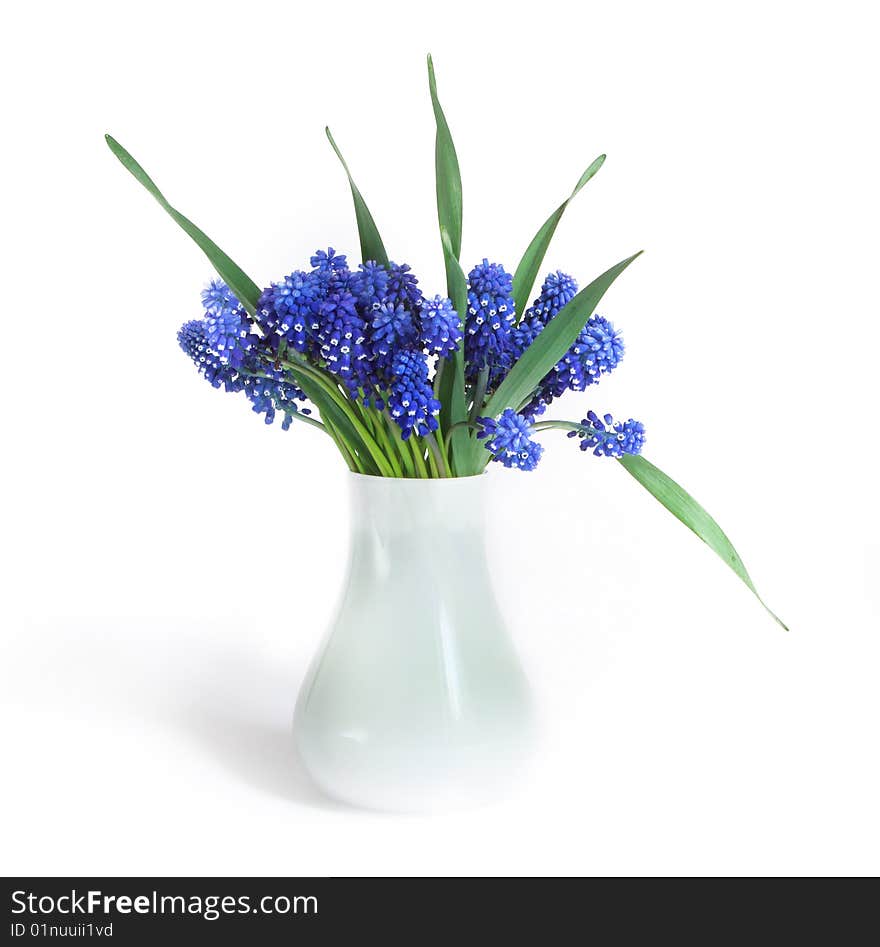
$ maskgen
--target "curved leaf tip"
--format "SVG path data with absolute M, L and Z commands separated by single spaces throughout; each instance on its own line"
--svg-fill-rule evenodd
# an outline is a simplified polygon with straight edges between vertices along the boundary
M 105 140 L 109 148 L 124 167 L 151 195 L 165 211 L 205 254 L 221 278 L 225 281 L 236 297 L 251 315 L 255 314 L 260 291 L 255 282 L 198 227 L 169 203 L 150 176 L 129 152 L 109 134 L 105 134 Z
M 535 235 L 524 253 L 516 269 L 513 280 L 513 293 L 517 317 L 521 318 L 527 306 L 532 289 L 537 279 L 546 253 L 560 221 L 568 205 L 605 163 L 606 155 L 602 154 L 595 159 L 582 174 L 568 198 L 560 204 L 544 223 Z
M 759 594 L 741 558 L 720 526 L 696 500 L 676 482 L 640 455 L 624 455 L 618 461 L 624 469 L 672 514 L 712 549 L 741 580 L 770 615 L 785 631 L 789 630 L 788 626 L 768 607 Z
M 325 126 L 325 133 L 347 176 L 353 200 L 361 250 L 362 262 L 373 260 L 383 265 L 388 265 L 388 256 L 374 219 L 360 191 L 356 185 L 346 162 L 330 131 L 329 126 Z

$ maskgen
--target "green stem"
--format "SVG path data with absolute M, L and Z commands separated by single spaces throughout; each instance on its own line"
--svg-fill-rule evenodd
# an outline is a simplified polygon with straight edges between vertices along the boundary
M 449 476 L 453 476 L 447 443 L 443 433 L 442 426 L 436 431 L 436 436 L 443 459 L 443 464 L 445 468 L 449 473 Z
M 427 464 L 429 469 L 430 477 L 433 479 L 439 479 L 441 476 L 441 472 L 434 455 L 431 450 L 426 450 L 426 456 Z
M 433 389 L 434 397 L 438 400 L 440 400 L 440 388 L 442 376 L 447 359 L 442 357 L 438 359 L 438 360 L 433 383 Z
M 435 461 L 439 477 L 448 478 L 451 474 L 445 457 L 441 451 L 433 432 L 429 432 L 424 438 L 429 448 L 430 457 Z
M 326 427 L 322 422 L 308 416 L 299 411 L 295 412 L 291 412 L 290 415 L 293 419 L 310 425 L 322 431 L 326 434 L 330 434 Z
M 430 475 L 421 451 L 416 442 L 416 438 L 411 436 L 407 441 L 409 447 L 413 456 L 415 463 L 416 472 L 419 477 L 426 479 L 430 479 Z
M 381 413 L 385 426 L 385 431 L 388 442 L 392 444 L 402 464 L 407 477 L 414 478 L 416 474 L 411 455 L 405 443 L 400 436 L 400 428 L 394 421 L 386 409 Z
M 368 417 L 380 446 L 384 447 L 385 453 L 390 463 L 394 469 L 396 477 L 404 477 L 404 471 L 399 462 L 399 454 L 395 449 L 390 440 L 384 422 L 382 415 L 375 412 L 368 412 L 363 410 L 365 417 Z
M 535 423 L 531 425 L 533 430 L 538 431 L 556 429 L 579 432 L 589 430 L 581 423 L 558 420 L 549 420 Z
M 484 406 L 484 401 L 487 389 L 490 369 L 488 365 L 480 371 L 474 391 L 473 401 L 468 421 L 473 424 Z
M 301 361 L 291 362 L 285 359 L 279 359 L 280 363 L 294 372 L 301 371 L 322 388 L 327 395 L 331 397 L 340 409 L 345 412 L 356 431 L 363 441 L 374 462 L 384 476 L 394 477 L 393 468 L 360 418 L 357 411 L 352 409 L 352 400 L 342 393 L 336 385 L 328 381 L 324 373 Z

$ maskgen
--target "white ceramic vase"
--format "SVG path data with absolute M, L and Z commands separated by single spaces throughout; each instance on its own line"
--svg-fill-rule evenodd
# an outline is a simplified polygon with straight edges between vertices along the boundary
M 349 570 L 335 620 L 308 672 L 297 703 L 293 728 L 298 749 L 310 776 L 327 795 L 361 807 L 397 811 L 433 811 L 490 803 L 516 784 L 533 743 L 534 729 L 528 684 L 494 597 L 484 546 L 485 476 L 430 481 L 350 475 L 351 547 Z

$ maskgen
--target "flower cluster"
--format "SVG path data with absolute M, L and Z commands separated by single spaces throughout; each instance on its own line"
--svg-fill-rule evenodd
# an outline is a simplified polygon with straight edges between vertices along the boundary
M 270 363 L 261 362 L 258 356 L 249 353 L 241 358 L 237 365 L 233 365 L 231 359 L 220 355 L 214 348 L 209 339 L 209 321 L 207 317 L 201 320 L 192 320 L 184 324 L 178 332 L 178 341 L 181 348 L 194 362 L 199 372 L 215 388 L 223 387 L 227 392 L 244 392 L 256 413 L 265 415 L 265 423 L 271 424 L 279 410 L 283 415 L 282 428 L 287 431 L 296 413 L 310 414 L 310 410 L 296 404 L 305 400 L 305 395 L 293 382 L 287 379 Z
M 542 456 L 543 447 L 532 439 L 532 429 L 527 420 L 508 407 L 496 421 L 490 418 L 479 418 L 481 429 L 477 437 L 486 440 L 485 446 L 492 455 L 492 460 L 502 463 L 506 468 L 514 467 L 523 471 L 533 470 Z
M 534 470 L 543 453 L 543 447 L 533 439 L 537 427 L 526 417 L 507 407 L 497 420 L 486 418 L 478 418 L 479 431 L 477 437 L 485 440 L 485 446 L 492 455 L 492 460 L 524 471 Z M 610 413 L 601 418 L 590 410 L 587 415 L 573 430 L 569 430 L 567 437 L 580 439 L 580 449 L 584 451 L 592 449 L 595 455 L 618 458 L 625 454 L 640 454 L 645 441 L 645 430 L 641 422 L 630 419 L 625 422 L 615 422 Z M 542 429 L 550 429 L 556 426 L 567 428 L 573 426 L 568 422 L 541 421 Z
M 407 440 L 412 433 L 423 436 L 437 429 L 439 424 L 436 416 L 440 410 L 442 404 L 434 398 L 432 388 L 428 380 L 428 365 L 419 352 L 403 350 L 394 359 L 392 371 L 393 378 L 388 402 L 391 415 L 400 426 L 402 439 Z
M 486 390 L 491 393 L 503 379 L 512 366 L 545 327 L 578 293 L 577 283 L 572 277 L 560 271 L 548 274 L 541 288 L 540 294 L 520 318 L 516 315 L 512 293 L 512 278 L 501 265 L 484 260 L 468 274 L 468 310 L 465 323 L 466 378 L 473 385 L 484 371 Z M 540 382 L 531 401 L 523 411 L 530 418 L 543 412 L 551 401 L 568 391 L 581 391 L 618 365 L 625 353 L 622 338 L 611 322 L 595 314 L 588 321 L 569 350 Z
M 600 418 L 594 411 L 589 411 L 586 418 L 582 419 L 580 430 L 570 431 L 567 436 L 580 438 L 580 450 L 585 451 L 592 449 L 595 456 L 606 456 L 618 458 L 624 454 L 639 454 L 645 441 L 645 431 L 643 423 L 630 419 L 625 422 L 615 422 L 611 414 L 607 414 Z
M 551 272 L 545 279 L 539 295 L 519 319 L 515 312 L 511 277 L 502 266 L 485 259 L 468 274 L 468 310 L 465 326 L 466 379 L 475 387 L 482 381 L 486 391 L 491 393 L 523 353 L 578 293 L 575 279 L 561 271 Z M 624 356 L 623 338 L 611 322 L 599 315 L 592 315 L 567 352 L 540 381 L 531 398 L 518 413 L 508 407 L 498 419 L 478 418 L 479 434 L 494 461 L 523 470 L 533 470 L 541 456 L 542 448 L 532 438 L 536 416 L 543 414 L 549 404 L 567 391 L 583 391 L 617 366 Z M 618 457 L 625 453 L 639 453 L 644 440 L 644 427 L 634 420 L 615 425 L 609 414 L 604 422 L 591 412 L 580 430 L 571 432 L 571 436 L 581 436 L 581 449 L 593 448 L 596 455 Z
M 371 260 L 350 271 L 345 257 L 331 249 L 314 254 L 311 272 L 296 271 L 265 290 L 259 300 L 258 321 L 273 349 L 289 347 L 341 379 L 351 396 L 369 406 L 394 405 L 392 415 L 407 437 L 413 430 L 420 434 L 437 428 L 428 418 L 435 418 L 440 405 L 424 391 L 429 374 L 428 358 L 432 355 L 450 357 L 463 341 L 459 318 L 448 298 L 425 299 L 408 265 L 391 263 L 386 267 Z M 400 371 L 399 358 L 405 354 L 406 371 Z
M 186 324 L 179 333 L 180 344 L 212 384 L 243 392 L 270 422 L 277 410 L 283 410 L 286 428 L 304 395 L 294 380 L 297 359 L 334 375 L 352 398 L 381 411 L 387 405 L 405 440 L 413 433 L 421 437 L 437 429 L 440 404 L 434 396 L 429 379 L 431 357 L 450 358 L 463 342 L 461 321 L 450 300 L 439 296 L 425 299 L 408 264 L 367 262 L 351 271 L 345 256 L 331 248 L 317 251 L 310 259 L 311 270 L 296 270 L 263 290 L 252 320 L 226 284 L 214 280 L 202 293 L 204 318 Z
M 429 84 L 436 125 L 436 196 L 450 298 L 425 296 L 409 265 L 389 262 L 375 223 L 328 129 L 326 134 L 346 173 L 355 205 L 363 262 L 354 266 L 332 248 L 316 251 L 308 263 L 261 290 L 202 232 L 169 206 L 145 171 L 113 137 L 105 136 L 111 151 L 190 236 L 230 284 L 214 280 L 202 292 L 203 315 L 184 324 L 177 335 L 181 347 L 211 386 L 243 394 L 268 424 L 280 413 L 284 429 L 295 419 L 322 432 L 337 448 L 352 473 L 373 477 L 406 478 L 473 477 L 491 462 L 523 471 L 535 470 L 545 450 L 535 437 L 551 430 L 564 431 L 583 451 L 620 460 L 627 471 L 713 547 L 755 593 L 737 553 L 705 511 L 662 472 L 636 457 L 646 440 L 642 423 L 588 411 L 580 423 L 547 417 L 565 393 L 588 391 L 619 365 L 625 352 L 621 334 L 609 320 L 592 312 L 593 288 L 579 292 L 573 277 L 559 270 L 548 273 L 535 300 L 528 306 L 532 280 L 568 201 L 562 204 L 534 236 L 514 277 L 499 263 L 484 258 L 465 276 L 458 259 L 461 242 L 461 184 L 459 168 L 428 56 Z M 639 254 L 632 255 L 607 271 L 589 286 L 607 288 Z M 603 164 L 604 154 L 590 165 L 572 192 L 572 198 Z M 308 399 L 318 415 L 301 405 Z
M 472 269 L 468 278 L 468 309 L 465 322 L 465 355 L 468 381 L 474 381 L 482 370 L 499 377 L 511 363 L 511 343 L 515 318 L 515 306 L 512 294 L 512 278 L 500 264 L 490 263 L 485 258 L 482 263 Z
M 591 411 L 580 424 L 536 420 L 550 403 L 568 391 L 584 391 L 620 364 L 624 351 L 621 335 L 607 319 L 595 314 L 584 325 L 571 347 L 540 381 L 528 401 L 517 410 L 509 406 L 496 419 L 478 413 L 521 356 L 577 295 L 577 282 L 562 270 L 548 273 L 535 300 L 521 316 L 515 312 L 512 277 L 501 264 L 484 259 L 467 276 L 467 309 L 462 320 L 447 297 L 425 297 L 408 265 L 368 261 L 351 270 L 345 256 L 330 248 L 314 253 L 308 269 L 294 271 L 261 292 L 253 318 L 225 284 L 215 280 L 202 291 L 203 318 L 185 323 L 178 335 L 180 344 L 212 386 L 244 394 L 268 424 L 281 412 L 285 430 L 296 416 L 309 413 L 300 403 L 307 399 L 297 380 L 319 370 L 334 378 L 334 398 L 347 396 L 364 408 L 383 412 L 399 427 L 401 439 L 428 437 L 438 430 L 441 409 L 430 368 L 463 349 L 466 396 L 478 435 L 494 462 L 523 471 L 536 468 L 544 447 L 533 439 L 536 431 L 561 426 L 597 456 L 617 457 L 641 451 L 644 427 L 633 419 L 620 423 Z

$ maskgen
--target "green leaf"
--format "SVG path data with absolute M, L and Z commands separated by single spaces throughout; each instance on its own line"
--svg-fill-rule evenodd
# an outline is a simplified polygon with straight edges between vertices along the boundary
M 467 305 L 467 281 L 458 261 L 461 250 L 462 224 L 462 185 L 457 155 L 445 115 L 439 102 L 432 59 L 430 54 L 427 59 L 430 93 L 436 124 L 435 157 L 436 188 L 438 215 L 447 279 L 447 292 L 463 323 Z M 441 406 L 441 424 L 445 431 L 451 431 L 450 440 L 453 463 L 457 475 L 462 476 L 475 471 L 470 470 L 469 434 L 466 428 L 453 426 L 466 420 L 467 412 L 465 394 L 463 346 L 444 366 L 439 388 Z
M 563 356 L 567 352 L 590 317 L 604 294 L 617 277 L 640 255 L 641 251 L 610 268 L 577 294 L 547 325 L 517 361 L 488 402 L 483 412 L 484 416 L 495 418 L 508 406 L 517 410 L 523 405 L 542 379 Z
M 557 227 L 569 203 L 598 171 L 607 157 L 603 154 L 593 161 L 580 178 L 571 194 L 550 216 L 539 230 L 527 248 L 516 270 L 513 280 L 513 292 L 517 317 L 521 318 L 529 303 L 529 299 L 548 248 Z
M 724 532 L 711 516 L 678 484 L 642 456 L 625 455 L 619 459 L 620 464 L 668 510 L 703 541 L 727 564 L 755 595 L 772 617 L 787 631 L 787 626 L 768 607 L 760 597 L 740 557 Z
M 250 314 L 254 316 L 260 293 L 260 289 L 247 274 L 212 241 L 209 237 L 187 218 L 170 205 L 158 188 L 142 167 L 119 143 L 108 134 L 104 136 L 110 149 L 123 165 L 203 251 L 219 275 Z
M 371 260 L 384 265 L 388 264 L 388 258 L 384 245 L 373 217 L 353 179 L 347 164 L 327 127 L 325 131 L 328 139 L 343 167 L 348 178 L 354 204 L 361 249 L 362 263 Z
M 438 100 L 435 75 L 431 55 L 427 59 L 429 79 L 429 87 L 436 124 L 435 161 L 438 216 L 441 229 L 445 229 L 450 241 L 453 259 L 458 261 L 461 251 L 463 205 L 461 176 L 456 152 L 445 116 Z M 447 266 L 447 278 L 451 273 Z
M 447 362 L 441 382 L 441 404 L 448 404 L 448 410 L 442 420 L 446 420 L 445 430 L 451 430 L 450 441 L 455 472 L 459 477 L 479 472 L 470 466 L 470 442 L 468 429 L 464 426 L 453 427 L 467 421 L 467 406 L 465 394 L 464 363 L 464 345 L 463 340 L 451 360 L 451 366 Z M 441 239 L 449 278 L 448 287 L 449 296 L 457 313 L 463 319 L 467 304 L 467 282 L 464 272 L 454 255 L 450 236 L 445 228 L 441 226 Z

